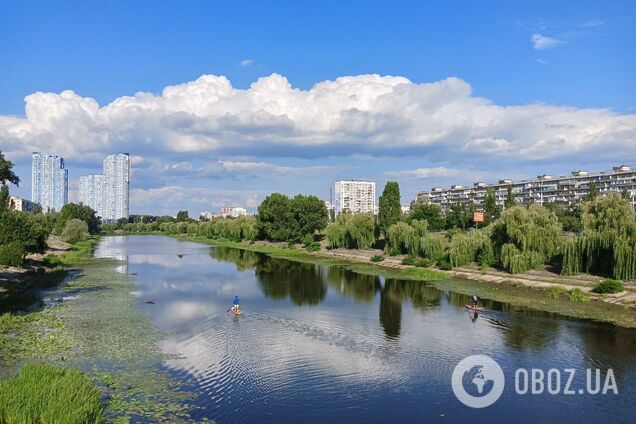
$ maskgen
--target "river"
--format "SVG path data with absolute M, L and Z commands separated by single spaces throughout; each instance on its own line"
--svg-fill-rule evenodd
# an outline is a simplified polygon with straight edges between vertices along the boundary
M 160 347 L 167 353 L 180 355 L 164 365 L 178 379 L 191 382 L 196 393 L 194 419 L 210 418 L 221 424 L 267 422 L 285 423 L 466 422 L 508 423 L 633 422 L 636 406 L 636 331 L 603 324 L 566 318 L 485 300 L 487 311 L 476 317 L 462 307 L 469 302 L 468 296 L 441 290 L 423 282 L 392 280 L 352 272 L 340 266 L 317 265 L 272 258 L 266 255 L 227 247 L 215 247 L 158 236 L 103 237 L 94 255 L 123 260 L 119 271 L 131 275 L 138 288 L 138 306 L 147 312 L 153 324 L 167 334 Z M 451 376 L 460 359 L 477 354 L 488 355 L 500 365 L 506 377 L 502 397 L 489 407 L 475 409 L 462 405 L 452 391 Z M 541 394 L 518 394 L 515 388 L 516 369 L 559 370 L 561 382 L 560 394 L 549 394 L 546 387 Z M 586 387 L 586 368 L 602 369 L 602 386 L 608 369 L 612 369 L 619 394 L 578 394 L 578 389 Z M 238 318 L 227 311 L 234 295 L 239 295 L 244 314 Z M 576 369 L 571 385 L 576 394 L 562 394 L 569 374 L 565 369 Z

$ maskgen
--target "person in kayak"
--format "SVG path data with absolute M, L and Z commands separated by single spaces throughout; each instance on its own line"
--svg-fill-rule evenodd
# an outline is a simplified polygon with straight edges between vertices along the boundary
M 477 295 L 473 294 L 471 298 L 472 304 L 472 305 L 474 308 L 478 308 L 478 299 Z
M 240 301 L 238 297 L 238 296 L 235 295 L 232 302 L 233 303 L 232 310 L 233 312 L 238 313 L 240 312 Z

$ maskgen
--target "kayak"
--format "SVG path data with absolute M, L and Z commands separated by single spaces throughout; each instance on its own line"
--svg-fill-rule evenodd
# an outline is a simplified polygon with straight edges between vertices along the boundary
M 471 305 L 467 304 L 463 307 L 471 311 L 478 312 L 482 312 L 486 311 L 486 309 L 479 307 L 478 307 Z

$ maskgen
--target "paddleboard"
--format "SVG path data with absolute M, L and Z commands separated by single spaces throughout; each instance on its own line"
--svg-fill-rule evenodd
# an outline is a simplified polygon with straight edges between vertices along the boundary
M 485 309 L 480 307 L 476 307 L 472 305 L 467 305 L 469 304 L 463 306 L 465 307 L 465 308 L 472 311 L 479 312 L 483 312 L 487 310 Z
M 230 311 L 235 315 L 241 315 L 242 313 L 242 311 L 238 311 L 238 312 L 234 310 L 231 309 Z

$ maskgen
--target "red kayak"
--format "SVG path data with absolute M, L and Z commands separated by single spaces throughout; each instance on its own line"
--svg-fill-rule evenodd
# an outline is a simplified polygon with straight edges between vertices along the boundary
M 487 310 L 485 309 L 480 307 L 467 304 L 463 307 L 471 311 L 478 312 L 483 312 Z

